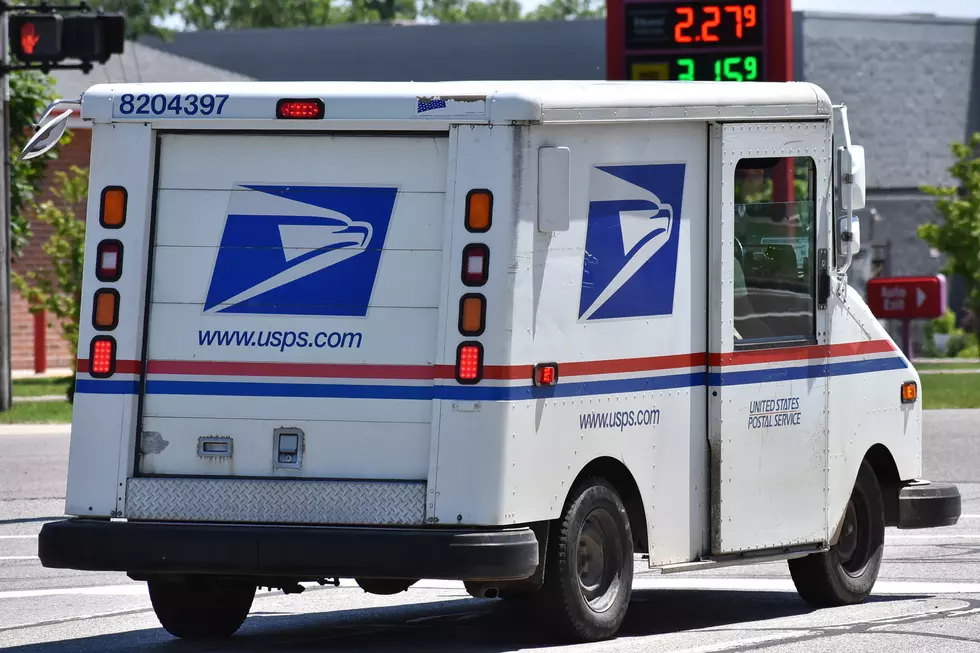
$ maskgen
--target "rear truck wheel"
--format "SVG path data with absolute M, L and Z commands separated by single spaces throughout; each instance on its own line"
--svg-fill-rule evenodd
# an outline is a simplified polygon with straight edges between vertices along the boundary
M 551 628 L 561 637 L 579 642 L 594 642 L 613 637 L 623 622 L 630 600 L 633 571 L 633 538 L 626 510 L 616 491 L 603 478 L 588 478 L 575 488 L 567 501 L 565 509 L 547 553 L 544 586 L 531 597 L 544 613 Z
M 163 628 L 175 637 L 194 640 L 230 637 L 239 629 L 249 613 L 256 590 L 256 584 L 245 581 L 202 576 L 189 576 L 179 579 L 158 578 L 148 581 L 149 594 L 154 611 Z
M 845 514 L 838 541 L 828 551 L 788 561 L 789 569 L 797 590 L 804 601 L 815 607 L 832 607 L 862 602 L 871 592 L 878 575 L 882 559 L 885 527 L 884 505 L 880 486 L 872 469 L 867 462 L 862 462 L 854 488 L 845 509 Z
M 359 577 L 354 579 L 357 585 L 362 588 L 365 592 L 378 595 L 392 595 L 406 591 L 418 581 L 411 579 L 379 578 L 361 578 Z

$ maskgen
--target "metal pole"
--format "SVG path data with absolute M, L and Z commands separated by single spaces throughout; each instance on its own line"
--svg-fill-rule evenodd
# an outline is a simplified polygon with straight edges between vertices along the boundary
M 0 188 L 2 212 L 0 239 L 0 256 L 3 260 L 0 264 L 0 411 L 8 411 L 12 406 L 11 351 L 11 221 L 10 163 L 9 146 L 10 132 L 9 109 L 9 76 L 6 72 L 9 61 L 9 47 L 7 42 L 8 28 L 8 15 L 5 6 L 0 16 L 0 59 L 4 68 L 0 73 L 0 86 L 2 86 L 2 103 L 0 103 L 2 134 L 0 138 L 0 152 L 3 162 L 2 174 L 0 174 Z
M 905 319 L 902 322 L 902 345 L 906 358 L 912 360 L 911 326 L 911 320 Z

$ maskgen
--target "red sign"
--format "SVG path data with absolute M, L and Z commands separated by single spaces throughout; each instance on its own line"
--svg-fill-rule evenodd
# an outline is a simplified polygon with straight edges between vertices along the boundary
M 867 303 L 873 314 L 880 319 L 930 319 L 942 316 L 947 309 L 945 276 L 939 275 L 926 277 L 877 277 L 870 280 L 867 285 Z

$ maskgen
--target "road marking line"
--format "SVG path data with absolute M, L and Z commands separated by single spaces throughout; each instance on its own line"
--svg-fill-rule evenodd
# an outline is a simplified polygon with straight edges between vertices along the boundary
M 633 590 L 652 590 L 675 589 L 700 590 L 777 591 L 796 592 L 792 579 L 752 578 L 684 578 L 638 577 L 633 580 Z M 873 591 L 875 595 L 925 594 L 980 594 L 980 583 L 930 582 L 908 581 L 886 581 L 878 580 Z M 0 599 L 15 598 L 34 598 L 61 595 L 101 595 L 144 596 L 147 592 L 145 583 L 135 583 L 124 585 L 94 586 L 15 591 L 0 591 Z M 419 589 L 439 589 L 465 591 L 460 581 L 422 580 L 412 587 Z M 358 587 L 352 580 L 343 579 L 340 587 L 349 588 Z M 312 588 L 318 585 L 302 583 Z M 261 591 L 256 598 L 264 598 Z M 327 584 L 328 589 L 333 585 Z
M 39 535 L 0 535 L 0 540 L 9 539 L 37 539 Z
M 816 631 L 780 633 L 754 637 L 745 638 L 718 643 L 674 650 L 673 653 L 722 653 L 726 651 L 762 644 L 774 643 L 775 642 L 807 638 L 812 636 Z
M 36 560 L 39 558 L 36 556 L 0 556 L 0 561 L 8 561 L 29 560 Z
M 886 542 L 898 540 L 933 540 L 956 539 L 980 539 L 980 533 L 967 534 L 959 533 L 953 534 L 922 534 L 896 535 L 886 536 Z

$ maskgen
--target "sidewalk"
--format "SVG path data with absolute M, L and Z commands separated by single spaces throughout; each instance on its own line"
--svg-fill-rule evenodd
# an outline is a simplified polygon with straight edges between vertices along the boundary
M 70 377 L 73 371 L 69 368 L 50 368 L 41 374 L 36 374 L 32 369 L 27 369 L 13 370 L 11 374 L 12 378 L 16 380 L 36 378 L 55 378 Z

